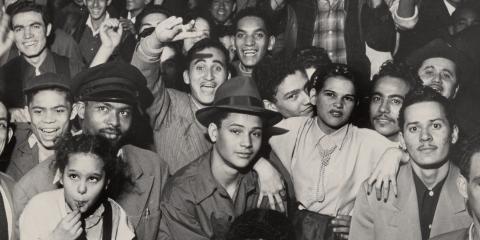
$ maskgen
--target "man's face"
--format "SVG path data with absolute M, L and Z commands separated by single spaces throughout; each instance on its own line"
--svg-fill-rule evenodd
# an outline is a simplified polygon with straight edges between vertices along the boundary
M 212 16 L 217 22 L 222 23 L 226 22 L 232 14 L 235 9 L 236 0 L 212 0 L 212 2 L 209 11 Z
M 432 88 L 448 99 L 453 99 L 458 89 L 458 82 L 457 77 L 456 67 L 454 62 L 448 59 L 444 58 L 431 58 L 425 60 L 422 64 L 418 70 L 418 74 L 424 85 Z
M 369 114 L 370 118 L 370 122 L 375 130 L 384 136 L 392 140 L 396 139 L 400 130 L 398 123 L 399 112 L 404 100 L 405 95 L 407 94 L 410 88 L 404 81 L 398 78 L 387 76 L 379 78 L 378 80 L 373 88 L 370 104 Z
M 118 143 L 128 132 L 132 123 L 133 109 L 131 105 L 123 103 L 111 102 L 99 102 L 89 101 L 83 104 L 82 103 L 78 114 L 80 118 L 83 119 L 82 124 L 82 129 L 83 131 L 93 135 L 100 135 L 108 139 L 114 143 Z
M 403 131 L 403 138 L 408 151 L 415 164 L 422 168 L 426 168 L 443 162 L 447 157 L 451 144 L 455 143 L 457 139 L 458 129 L 450 127 L 448 120 L 445 114 L 445 110 L 438 102 L 420 102 L 409 106 L 405 109 L 404 114 L 405 123 L 402 127 Z
M 215 93 L 219 86 L 227 80 L 228 73 L 227 68 L 227 60 L 222 51 L 216 48 L 212 48 L 210 47 L 197 52 L 193 58 L 189 66 L 188 72 L 184 72 L 184 79 L 185 83 L 190 85 L 191 93 L 195 100 L 204 105 L 208 105 L 212 103 L 214 98 Z
M 454 22 L 453 27 L 453 29 L 454 33 L 458 33 L 471 26 L 476 25 L 480 25 L 480 17 L 474 9 L 461 8 L 463 9 L 458 9 L 459 13 L 455 12 L 455 16 L 453 22 Z
M 160 23 L 167 19 L 167 17 L 165 14 L 159 13 L 153 13 L 146 15 L 141 21 L 141 25 L 139 31 L 139 33 L 143 32 L 144 30 L 148 28 L 155 27 Z
M 246 16 L 238 21 L 236 32 L 234 38 L 234 43 L 236 50 L 238 56 L 242 64 L 246 67 L 252 68 L 266 55 L 267 51 L 273 47 L 273 42 L 267 33 L 265 22 L 260 18 L 253 16 Z
M 42 146 L 47 149 L 51 149 L 55 146 L 57 141 L 69 131 L 70 121 L 69 119 L 71 114 L 72 108 L 71 104 L 67 99 L 67 93 L 55 90 L 41 90 L 32 96 L 31 102 L 28 105 L 28 112 L 30 116 L 31 124 L 31 128 L 34 134 Z
M 134 11 L 143 9 L 150 1 L 148 0 L 126 0 L 126 10 L 129 11 Z
M 106 14 L 107 6 L 110 4 L 111 0 L 85 0 L 85 3 L 91 16 L 92 20 L 99 20 L 103 18 Z
M 311 92 L 311 102 L 316 105 L 319 126 L 322 131 L 327 134 L 331 133 L 347 124 L 347 123 L 350 118 L 356 103 L 355 87 L 351 81 L 341 76 L 334 76 L 327 79 L 322 88 L 317 94 L 313 89 Z
M 208 131 L 211 139 L 215 142 L 214 147 L 221 157 L 226 165 L 235 169 L 241 169 L 247 167 L 259 151 L 262 140 L 262 119 L 257 116 L 246 114 L 234 113 L 230 113 L 227 118 L 223 120 L 220 127 L 217 127 L 214 123 L 210 124 Z
M 25 12 L 19 13 L 14 15 L 12 19 L 12 23 L 15 41 L 17 47 L 22 54 L 27 57 L 36 57 L 42 53 L 46 47 L 47 37 L 50 33 L 51 25 L 45 26 L 45 24 L 40 13 L 31 11 L 29 12 Z
M 300 116 L 312 116 L 313 112 L 313 107 L 311 103 L 308 95 L 305 88 L 308 81 L 307 77 L 305 73 L 301 71 L 296 71 L 295 73 L 287 76 L 278 87 L 276 93 L 274 97 L 276 101 L 274 104 L 277 111 L 282 114 L 282 116 L 286 118 Z
M 6 144 L 7 144 L 9 140 L 9 136 L 8 117 L 8 112 L 4 104 L 0 102 L 0 154 L 2 153 Z
M 196 18 L 195 21 L 192 31 L 201 32 L 202 34 L 201 36 L 194 38 L 186 38 L 183 42 L 183 50 L 186 52 L 191 49 L 194 44 L 203 39 L 206 38 L 210 37 L 210 26 L 208 22 L 205 19 L 201 18 Z
M 469 210 L 472 215 L 473 219 L 479 220 L 480 216 L 480 153 L 478 152 L 473 154 L 471 158 L 470 175 L 468 180 L 461 176 L 460 177 L 464 181 L 464 185 L 458 187 L 463 196 L 468 200 L 467 203 Z

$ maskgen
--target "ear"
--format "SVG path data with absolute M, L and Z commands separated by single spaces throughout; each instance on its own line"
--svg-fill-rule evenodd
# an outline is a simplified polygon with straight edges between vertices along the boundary
M 457 142 L 459 134 L 459 127 L 458 129 L 457 125 L 453 125 L 453 127 L 451 137 L 451 143 L 454 144 Z
M 457 178 L 456 182 L 459 193 L 466 199 L 468 199 L 468 191 L 467 189 L 468 183 L 467 179 L 462 175 L 459 175 Z
M 451 95 L 450 99 L 455 99 L 457 94 L 459 90 L 459 86 L 457 83 L 457 85 L 452 96 Z
M 211 123 L 210 123 L 208 127 L 208 134 L 211 140 L 211 141 L 215 143 L 217 141 L 218 129 L 216 125 L 217 124 Z
M 233 14 L 236 13 L 237 7 L 236 0 L 233 4 L 232 8 L 232 12 Z
M 399 139 L 400 147 L 404 150 L 406 151 L 407 150 L 406 145 L 403 134 L 400 130 L 399 135 Z
M 268 48 L 269 51 L 272 51 L 274 47 L 276 39 L 275 36 L 274 37 L 273 35 L 269 37 L 269 41 Z
M 60 176 L 59 182 L 60 182 L 62 186 L 64 185 L 63 178 L 63 173 L 61 173 Z
M 108 179 L 106 185 L 105 183 L 104 189 L 107 190 L 110 183 L 110 179 Z
M 78 101 L 80 102 L 75 103 L 72 108 L 72 112 L 70 118 L 70 120 L 72 120 L 78 115 L 82 120 L 85 119 L 85 102 L 84 102 Z
M 226 70 L 228 71 L 227 78 L 227 80 L 231 79 L 231 75 L 230 71 Z
M 275 104 L 268 100 L 264 99 L 263 100 L 264 108 L 265 108 L 272 111 L 278 112 L 278 110 Z
M 316 91 L 313 87 L 310 91 L 310 102 L 312 105 L 316 105 L 317 95 Z
M 107 2 L 107 6 L 111 6 L 110 5 L 112 1 L 113 0 L 108 0 Z M 84 1 L 85 3 L 86 5 L 86 1 Z
M 26 113 L 27 121 L 31 123 L 31 117 L 30 113 L 29 108 L 30 107 L 26 106 L 25 105 L 24 110 Z
M 13 136 L 13 129 L 10 127 L 8 127 L 8 138 L 6 144 L 8 144 L 12 138 Z
M 186 69 L 183 73 L 183 79 L 185 84 L 190 85 L 190 79 L 189 77 L 188 72 Z
M 48 24 L 46 30 L 46 36 L 50 36 L 50 34 L 52 30 L 52 24 Z

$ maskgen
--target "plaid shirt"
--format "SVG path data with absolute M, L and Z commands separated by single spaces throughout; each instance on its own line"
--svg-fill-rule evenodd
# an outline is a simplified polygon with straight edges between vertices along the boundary
M 314 34 L 312 44 L 314 46 L 323 48 L 328 52 L 329 56 L 333 62 L 342 63 L 346 63 L 347 61 L 344 33 L 344 28 L 346 13 L 344 9 L 344 4 L 345 0 L 317 0 L 317 10 L 314 28 Z

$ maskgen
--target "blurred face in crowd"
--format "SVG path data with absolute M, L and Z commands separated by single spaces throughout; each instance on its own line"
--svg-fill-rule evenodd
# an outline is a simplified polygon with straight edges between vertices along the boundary
M 348 123 L 357 102 L 354 83 L 342 76 L 334 76 L 327 78 L 318 94 L 314 88 L 310 91 L 311 103 L 316 105 L 316 107 L 318 118 L 317 122 L 320 128 L 324 133 L 329 134 L 339 129 Z
M 234 36 L 234 45 L 238 56 L 242 65 L 247 68 L 251 69 L 266 55 L 268 50 L 272 50 L 275 40 L 274 36 L 269 36 L 267 31 L 266 24 L 261 18 L 254 16 L 246 16 L 239 20 L 236 27 L 236 32 Z
M 126 10 L 129 11 L 139 11 L 143 10 L 148 3 L 150 3 L 151 0 L 126 0 Z
M 190 50 L 194 44 L 203 39 L 206 38 L 210 37 L 210 31 L 211 29 L 209 23 L 203 18 L 199 17 L 195 19 L 194 27 L 190 30 L 192 31 L 201 32 L 202 34 L 201 36 L 194 38 L 188 38 L 183 41 L 183 48 L 184 52 L 188 52 L 188 50 Z
M 211 15 L 215 20 L 216 22 L 220 23 L 224 23 L 230 18 L 232 14 L 235 10 L 236 4 L 236 0 L 212 0 L 211 5 L 209 10 Z
M 267 107 L 282 114 L 282 116 L 286 118 L 300 116 L 312 116 L 313 112 L 313 107 L 311 103 L 310 104 L 310 99 L 306 91 L 306 85 L 308 81 L 307 77 L 305 73 L 301 71 L 296 71 L 295 73 L 289 75 L 278 85 L 276 93 L 274 97 L 275 101 L 273 104 L 267 100 L 263 100 L 265 101 Z
M 221 126 L 217 126 L 213 123 L 209 124 L 208 132 L 210 137 L 214 143 L 214 152 L 222 159 L 224 164 L 233 169 L 242 169 L 248 166 L 260 149 L 262 138 L 262 119 L 258 116 L 247 114 L 233 113 L 229 113 L 227 117 L 221 121 Z
M 107 185 L 106 174 L 104 170 L 104 163 L 97 155 L 89 153 L 74 153 L 69 155 L 68 164 L 66 164 L 61 180 L 64 190 L 65 199 L 69 207 L 73 210 L 77 209 L 82 213 L 84 213 L 96 206 L 97 201 L 100 199 L 102 191 L 106 188 Z
M 458 91 L 458 77 L 456 69 L 456 66 L 454 62 L 445 58 L 438 57 L 434 58 L 430 58 L 425 60 L 422 64 L 418 70 L 418 74 L 424 85 L 432 88 L 438 92 L 443 96 L 449 99 L 453 99 Z
M 39 142 L 44 148 L 51 149 L 55 147 L 57 141 L 69 131 L 70 118 L 72 110 L 72 104 L 68 101 L 66 92 L 52 89 L 47 89 L 45 90 L 41 90 L 34 94 L 28 105 L 28 111 L 31 122 L 30 124 L 32 131 Z
M 8 122 L 8 113 L 7 109 L 4 104 L 0 101 L 0 154 L 3 152 L 4 148 L 9 141 L 11 137 L 13 132 L 9 129 Z
M 233 38 L 233 36 L 229 35 L 224 35 L 226 36 L 219 37 L 219 40 L 228 51 L 229 53 L 229 61 L 233 61 L 234 58 L 236 53 L 235 52 L 235 48 L 232 40 Z
M 163 22 L 167 17 L 165 14 L 161 13 L 153 13 L 146 15 L 142 20 L 141 18 L 141 23 L 139 31 L 139 33 L 143 32 L 144 30 L 148 28 L 152 28 L 156 27 L 159 23 Z
M 92 135 L 100 135 L 108 139 L 115 144 L 119 142 L 128 132 L 132 124 L 133 112 L 133 108 L 130 104 L 114 102 L 101 102 L 89 101 L 85 103 L 81 102 L 79 105 L 78 115 L 82 120 L 82 129 L 83 131 Z
M 51 29 L 51 24 L 45 25 L 45 24 L 40 13 L 32 11 L 15 14 L 12 19 L 12 24 L 16 46 L 23 55 L 28 58 L 32 58 L 37 57 L 46 52 L 44 51 L 47 43 L 47 36 L 49 36 Z
M 404 113 L 405 122 L 402 128 L 403 137 L 405 145 L 415 165 L 421 168 L 427 168 L 441 164 L 446 160 L 451 145 L 457 141 L 458 134 L 458 130 L 455 125 L 451 126 L 445 114 L 445 110 L 441 104 L 437 102 L 429 101 L 431 102 L 421 102 L 413 104 L 405 108 Z
M 398 133 L 400 132 L 400 128 L 398 124 L 398 118 L 400 109 L 403 103 L 404 99 L 410 88 L 408 84 L 403 80 L 395 77 L 388 76 L 380 77 L 373 88 L 372 95 L 370 101 L 370 108 L 369 110 L 370 122 L 376 131 L 393 141 L 398 141 Z
M 93 20 L 99 20 L 103 19 L 106 15 L 107 7 L 110 5 L 111 1 L 112 0 L 85 0 L 85 4 L 87 7 L 90 14 L 90 16 L 92 19 Z
M 451 33 L 455 34 L 458 33 L 471 26 L 478 25 L 480 25 L 480 17 L 478 13 L 473 9 L 465 8 L 460 8 L 462 9 L 457 9 L 453 15 L 453 32 Z
M 227 61 L 226 57 L 220 49 L 209 47 L 197 52 L 193 58 L 189 65 L 188 71 L 185 71 L 183 75 L 185 83 L 189 85 L 193 97 L 196 102 L 202 105 L 208 105 L 212 103 L 214 98 L 215 93 L 219 86 L 227 80 L 228 76 Z
M 457 180 L 457 184 L 459 191 L 463 197 L 467 200 L 467 207 L 471 216 L 478 222 L 480 217 L 480 154 L 478 151 L 472 155 L 471 160 L 470 171 L 468 178 L 467 176 L 460 175 Z

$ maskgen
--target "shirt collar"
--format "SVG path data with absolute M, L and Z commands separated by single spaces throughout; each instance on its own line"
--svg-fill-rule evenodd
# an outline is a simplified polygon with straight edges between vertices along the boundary
M 443 2 L 444 2 L 448 12 L 450 16 L 451 16 L 456 9 L 456 7 L 454 6 L 446 0 L 443 0 Z
M 128 19 L 133 23 L 135 23 L 136 19 L 136 17 L 132 17 L 130 10 L 127 14 L 127 19 Z
M 36 136 L 34 136 L 36 135 L 32 133 L 28 138 L 28 141 L 27 139 L 29 147 L 32 148 L 38 143 L 38 140 Z
M 339 147 L 339 150 L 341 150 L 346 142 L 347 136 L 350 131 L 351 124 L 347 124 L 335 131 L 330 134 L 325 134 L 320 128 L 317 123 L 318 118 L 317 116 L 314 120 L 314 124 L 313 133 L 315 137 L 315 139 L 319 139 L 317 143 L 324 139 L 325 138 L 324 142 L 325 141 L 327 141 L 328 145 L 333 146 Z
M 86 22 L 86 26 L 87 26 L 91 29 L 93 36 L 96 36 L 100 31 L 100 27 L 96 30 L 93 29 L 93 26 L 91 16 L 89 15 Z M 106 12 L 106 15 L 104 21 L 110 18 L 110 16 L 108 12 Z

